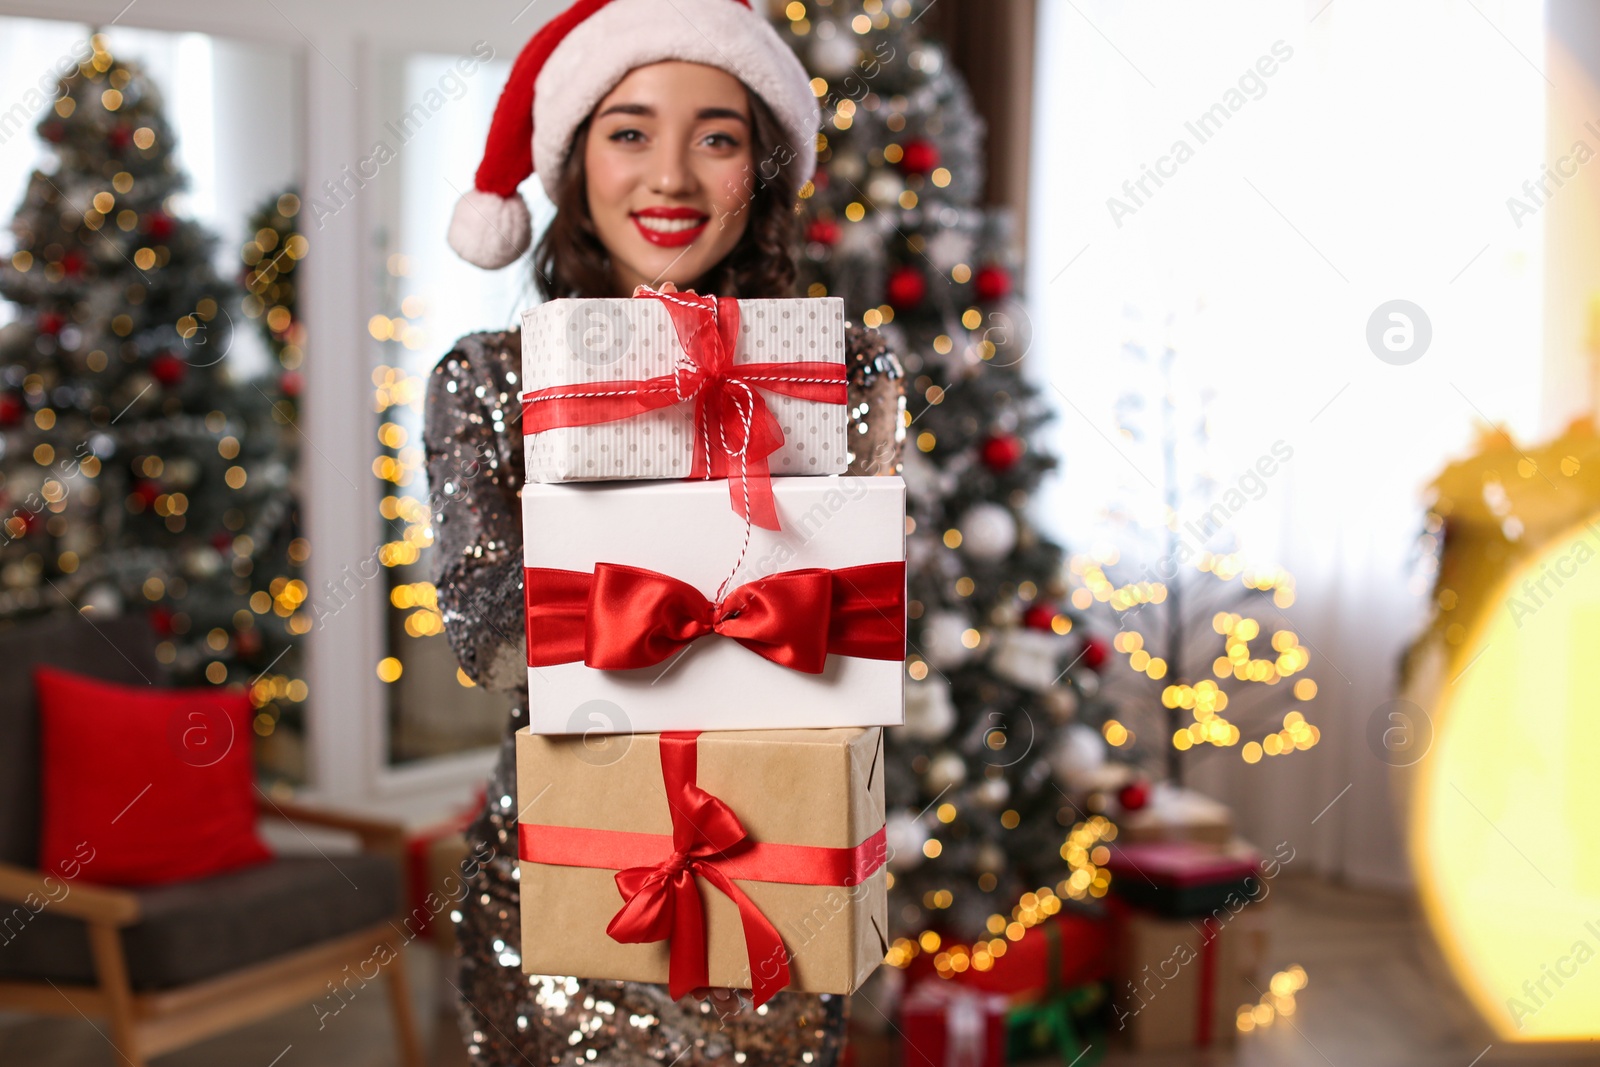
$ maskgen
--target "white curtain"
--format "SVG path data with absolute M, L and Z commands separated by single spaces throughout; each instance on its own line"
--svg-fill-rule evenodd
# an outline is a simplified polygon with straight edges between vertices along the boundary
M 1243 835 L 1266 847 L 1290 840 L 1303 866 L 1371 885 L 1401 885 L 1408 877 L 1384 765 L 1364 739 L 1369 716 L 1394 693 L 1396 659 L 1426 614 L 1428 581 L 1412 565 L 1428 478 L 1469 445 L 1483 420 L 1502 421 L 1520 435 L 1541 430 L 1542 215 L 1516 220 L 1506 202 L 1539 176 L 1545 152 L 1544 9 L 1531 0 L 1251 0 L 1227 5 L 1101 0 L 1042 0 L 1027 285 L 1035 331 L 1031 363 L 1062 411 L 1052 442 L 1065 466 L 1037 503 L 1041 518 L 1077 548 L 1119 540 L 1101 514 L 1108 503 L 1149 496 L 1161 472 L 1117 432 L 1116 399 L 1159 390 L 1118 356 L 1129 339 L 1173 344 L 1183 371 L 1177 399 L 1187 408 L 1205 407 L 1210 442 L 1183 447 L 1226 491 L 1279 443 L 1294 454 L 1229 522 L 1248 559 L 1289 568 L 1299 592 L 1286 620 L 1311 649 L 1320 695 L 1305 710 L 1323 732 L 1318 748 L 1246 766 L 1236 749 L 1209 749 L 1191 764 L 1194 784 L 1234 806 Z M 1369 321 L 1382 304 L 1404 299 L 1425 313 L 1432 339 L 1420 358 L 1368 344 Z

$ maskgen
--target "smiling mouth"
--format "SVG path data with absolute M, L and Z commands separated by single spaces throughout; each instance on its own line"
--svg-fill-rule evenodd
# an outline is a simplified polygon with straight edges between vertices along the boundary
M 642 236 L 652 243 L 660 246 L 673 247 L 685 245 L 696 239 L 709 223 L 709 216 L 698 215 L 690 218 L 667 218 L 634 213 L 631 217 Z

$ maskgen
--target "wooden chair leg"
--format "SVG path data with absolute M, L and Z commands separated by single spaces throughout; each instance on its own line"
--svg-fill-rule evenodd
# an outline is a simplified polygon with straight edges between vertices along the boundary
M 100 989 L 108 1005 L 111 1040 L 120 1057 L 119 1063 L 134 1067 L 147 1067 L 147 1062 L 139 1048 L 132 997 L 119 929 L 113 925 L 92 921 L 86 925 Z
M 404 955 L 404 946 L 390 943 L 395 956 L 388 966 L 388 985 L 402 1067 L 426 1067 L 422 1046 L 417 1027 Z

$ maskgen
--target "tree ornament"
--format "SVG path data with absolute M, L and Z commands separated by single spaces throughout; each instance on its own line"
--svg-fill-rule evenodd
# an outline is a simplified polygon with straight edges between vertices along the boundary
M 901 159 L 899 165 L 906 174 L 927 175 L 939 166 L 940 154 L 937 146 L 926 139 L 913 139 L 904 145 Z
M 1077 694 L 1071 687 L 1064 685 L 1054 685 L 1040 694 L 1040 701 L 1054 723 L 1063 724 L 1072 721 L 1077 714 L 1079 702 Z
M 1054 605 L 1036 604 L 1027 609 L 1023 616 L 1023 623 L 1029 629 L 1044 632 L 1054 632 L 1054 620 L 1060 613 Z
M 158 355 L 152 359 L 149 368 L 151 376 L 162 385 L 169 387 L 176 385 L 183 381 L 188 371 L 188 364 L 168 351 Z
M 933 613 L 924 620 L 920 635 L 920 650 L 931 665 L 941 671 L 951 670 L 964 664 L 972 657 L 974 650 L 965 643 L 965 634 L 973 628 L 970 618 L 958 612 L 946 610 Z
M 127 127 L 119 124 L 111 129 L 108 135 L 108 141 L 114 154 L 120 154 L 125 151 L 131 142 L 131 134 Z
M 53 336 L 59 334 L 65 322 L 64 316 L 53 312 L 41 312 L 36 319 L 36 327 L 40 333 Z
M 261 651 L 263 641 L 259 631 L 253 627 L 237 632 L 234 637 L 233 644 L 236 651 L 240 656 L 247 658 L 253 657 Z
M 25 408 L 21 400 L 13 393 L 0 394 L 0 427 L 9 428 L 16 426 L 22 421 L 25 412 Z
M 158 637 L 165 638 L 173 634 L 173 613 L 169 608 L 162 606 L 157 606 L 150 609 L 147 615 L 151 628 Z
M 1045 633 L 1024 629 L 1007 631 L 995 642 L 996 646 L 989 665 L 997 675 L 1023 689 L 1041 691 L 1053 685 L 1062 675 L 1063 639 L 1052 632 Z
M 815 28 L 816 40 L 810 50 L 808 66 L 812 71 L 829 79 L 841 78 L 855 69 L 860 57 L 860 50 L 856 43 L 854 34 L 832 24 L 837 32 L 823 37 L 821 32 L 826 23 L 819 23 Z
M 173 234 L 175 223 L 171 216 L 162 211 L 154 211 L 147 217 L 145 224 L 145 233 L 156 241 L 166 241 Z
M 133 495 L 139 499 L 145 507 L 149 507 L 161 495 L 163 490 L 158 483 L 147 479 L 141 479 L 135 482 L 133 489 Z
M 1142 779 L 1137 779 L 1123 786 L 1117 795 L 1118 802 L 1125 811 L 1133 812 L 1143 809 L 1149 801 L 1149 783 Z
M 933 796 L 961 785 L 967 778 L 967 765 L 962 756 L 952 751 L 944 751 L 934 756 L 924 777 L 925 786 Z
M 886 821 L 885 835 L 887 848 L 887 864 L 892 871 L 901 872 L 910 870 L 920 865 L 925 857 L 923 849 L 929 838 L 928 829 L 916 815 L 905 811 L 894 811 L 889 814 Z
M 1021 438 L 1011 434 L 998 434 L 986 438 L 980 448 L 981 459 L 985 466 L 997 473 L 1007 473 L 1019 463 L 1025 453 L 1025 445 Z
M 829 247 L 835 246 L 839 241 L 841 234 L 841 228 L 836 220 L 829 218 L 821 218 L 813 221 L 806 229 L 806 242 L 819 244 Z
M 904 707 L 904 725 L 895 728 L 905 736 L 920 741 L 929 742 L 941 740 L 948 736 L 956 721 L 956 710 L 951 700 L 949 684 L 941 678 L 932 677 L 919 681 L 914 681 L 906 685 Z
M 887 283 L 887 302 L 898 311 L 909 311 L 920 305 L 926 296 L 927 284 L 923 274 L 913 266 L 905 265 L 895 269 Z
M 76 278 L 81 275 L 85 264 L 83 256 L 75 249 L 64 254 L 60 263 L 64 275 L 69 278 Z
M 1096 635 L 1085 640 L 1082 653 L 1082 661 L 1090 670 L 1101 671 L 1109 659 L 1110 649 L 1109 643 Z
M 291 399 L 297 399 L 303 391 L 304 379 L 298 371 L 287 371 L 279 377 L 279 387 L 282 394 Z
M 901 174 L 887 168 L 874 170 L 867 182 L 865 189 L 866 195 L 873 205 L 883 210 L 892 211 L 898 206 L 898 202 L 905 190 L 905 184 Z
M 1017 544 L 1018 532 L 1017 522 L 1009 508 L 999 504 L 984 502 L 975 505 L 960 517 L 957 526 L 962 535 L 961 547 L 970 556 L 984 562 L 995 562 L 1006 557 Z
M 994 265 L 988 265 L 979 269 L 974 279 L 974 290 L 980 302 L 991 303 L 1001 300 L 1010 295 L 1013 289 L 1012 275 L 1005 268 Z
M 927 239 L 924 251 L 926 256 L 940 273 L 948 274 L 959 264 L 970 262 L 973 251 L 974 243 L 971 234 L 959 228 L 942 228 Z
M 998 810 L 1008 801 L 1011 793 L 1009 782 L 1004 777 L 986 778 L 971 790 L 971 795 L 978 805 L 988 810 Z
M 1067 788 L 1080 788 L 1085 786 L 1093 775 L 1103 767 L 1107 758 L 1107 747 L 1100 733 L 1084 724 L 1075 723 L 1066 727 L 1062 736 L 1047 756 L 1052 770 L 1058 783 Z

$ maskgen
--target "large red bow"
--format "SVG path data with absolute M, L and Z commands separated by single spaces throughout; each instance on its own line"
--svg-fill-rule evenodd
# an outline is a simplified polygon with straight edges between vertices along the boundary
M 828 654 L 896 661 L 905 657 L 905 564 L 896 560 L 838 570 L 810 569 L 779 573 L 736 588 L 715 604 L 686 582 L 645 569 L 606 563 L 597 564 L 593 573 L 543 568 L 525 568 L 527 659 L 533 668 L 580 661 L 599 670 L 637 669 L 658 664 L 697 639 L 715 633 L 731 638 L 770 661 L 804 673 L 822 674 Z
M 695 882 L 696 875 L 704 878 L 738 905 L 750 963 L 753 999 L 758 1006 L 789 983 L 788 953 L 778 932 L 742 890 L 712 862 L 717 855 L 734 848 L 747 838 L 744 829 L 729 807 L 697 786 L 697 733 L 664 733 L 660 739 L 660 757 L 673 826 L 674 855 L 664 863 L 620 870 L 614 878 L 625 903 L 607 927 L 607 933 L 620 943 L 650 943 L 670 938 L 669 994 L 675 999 L 709 984 L 704 907 Z
M 784 433 L 762 394 L 769 391 L 817 403 L 847 404 L 846 370 L 841 364 L 821 362 L 734 364 L 741 321 L 738 300 L 691 293 L 667 294 L 649 291 L 638 298 L 660 298 L 670 313 L 683 351 L 672 374 L 644 380 L 622 380 L 533 390 L 522 395 L 524 434 L 621 420 L 687 401 L 694 400 L 695 448 L 690 478 L 727 479 L 734 511 L 747 521 L 771 530 L 780 529 L 771 482 L 769 458 L 784 442 Z

